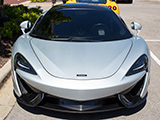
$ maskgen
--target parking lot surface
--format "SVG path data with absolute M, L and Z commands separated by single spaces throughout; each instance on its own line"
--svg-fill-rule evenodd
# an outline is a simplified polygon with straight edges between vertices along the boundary
M 130 23 L 133 21 L 141 23 L 143 27 L 140 33 L 140 36 L 144 38 L 146 41 L 149 47 L 152 54 L 151 68 L 151 72 L 150 76 L 151 80 L 149 88 L 149 92 L 147 100 L 145 103 L 138 107 L 133 109 L 124 109 L 113 111 L 100 113 L 92 114 L 75 114 L 63 113 L 36 108 L 30 108 L 17 103 L 17 102 L 14 104 L 12 109 L 9 113 L 5 118 L 5 120 L 45 120 L 62 120 L 66 119 L 71 120 L 102 120 L 100 119 L 107 120 L 159 120 L 160 118 L 160 93 L 159 95 L 160 87 L 160 73 L 160 66 L 159 62 L 160 58 L 160 29 L 159 31 L 160 25 L 160 18 L 159 14 L 160 8 L 160 2 L 140 2 L 136 1 L 132 4 L 119 4 L 120 10 L 120 14 L 121 16 L 127 24 L 130 29 Z M 47 5 L 42 7 L 47 8 Z M 12 97 L 13 94 L 10 93 Z M 9 80 L 11 81 L 11 77 Z

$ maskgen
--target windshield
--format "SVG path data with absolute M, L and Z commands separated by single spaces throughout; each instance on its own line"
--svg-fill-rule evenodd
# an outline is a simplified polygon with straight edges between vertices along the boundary
M 77 2 L 90 3 L 102 4 L 106 4 L 106 0 L 76 0 Z
M 129 38 L 133 36 L 131 34 L 126 27 L 116 15 L 111 11 L 107 9 L 107 10 L 102 9 L 104 10 L 84 9 L 61 9 L 55 10 L 57 9 L 52 8 L 47 14 L 38 20 L 38 21 L 35 26 L 30 33 L 31 36 L 43 39 L 56 40 L 58 40 L 63 41 L 61 40 L 70 41 L 104 41 L 119 40 Z

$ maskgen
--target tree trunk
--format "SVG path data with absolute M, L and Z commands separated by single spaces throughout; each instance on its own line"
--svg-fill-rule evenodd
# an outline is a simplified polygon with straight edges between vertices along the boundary
M 0 0 L 0 18 L 3 14 L 3 4 L 4 0 Z
M 3 23 L 7 21 L 8 21 L 8 16 L 4 15 L 3 14 L 3 4 L 4 0 L 0 0 L 0 27 L 3 27 Z

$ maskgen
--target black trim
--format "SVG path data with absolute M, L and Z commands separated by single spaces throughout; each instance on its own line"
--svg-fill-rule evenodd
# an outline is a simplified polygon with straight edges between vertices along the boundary
M 31 86 L 26 83 L 18 74 L 16 74 L 18 83 L 21 91 L 22 92 L 22 96 L 20 97 L 18 97 L 15 93 L 14 91 L 14 94 L 18 101 L 28 106 L 33 107 L 37 106 L 43 99 L 44 97 L 44 93 L 38 92 L 37 94 L 34 90 L 33 92 L 33 88 L 31 88 Z
M 99 112 L 110 111 L 118 109 L 124 108 L 124 107 L 120 102 L 118 99 L 117 95 L 107 98 L 95 100 L 89 101 L 85 101 L 83 102 L 79 101 L 75 101 L 63 99 L 52 96 L 45 94 L 45 96 L 42 102 L 38 105 L 39 107 L 51 110 L 63 112 L 76 113 L 94 113 Z
M 146 75 L 144 75 L 140 81 L 127 93 L 122 93 L 118 95 L 118 97 L 122 104 L 127 108 L 133 108 L 141 104 L 146 100 L 148 92 L 143 99 L 142 97 L 141 99 L 140 95 L 143 88 Z
M 14 70 L 19 69 L 23 71 L 27 72 L 34 75 L 38 75 L 37 74 L 34 69 L 31 65 L 22 54 L 18 53 L 17 53 L 14 58 Z

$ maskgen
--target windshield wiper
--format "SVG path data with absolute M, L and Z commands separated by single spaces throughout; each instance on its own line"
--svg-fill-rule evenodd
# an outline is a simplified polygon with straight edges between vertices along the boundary
M 92 40 L 92 42 L 96 40 L 87 39 L 89 38 L 76 37 L 70 37 L 68 38 L 51 38 L 51 40 L 58 41 L 65 41 L 78 42 L 91 42 Z
M 69 40 L 73 42 L 99 42 L 99 40 L 95 40 L 92 38 L 86 37 L 88 38 L 80 37 L 70 37 Z
M 51 38 L 48 38 L 34 34 L 30 33 L 30 36 L 42 39 L 46 40 L 59 41 L 64 41 L 77 42 L 100 42 L 100 40 L 94 40 L 93 38 L 89 37 L 85 38 L 87 37 L 74 37 L 64 38 L 66 37 L 62 38 L 55 37 Z
M 54 37 L 56 38 L 51 38 L 51 40 L 56 41 L 69 41 L 69 38 L 58 38 Z

